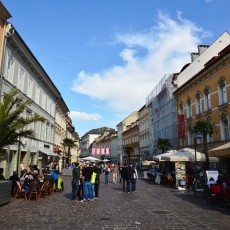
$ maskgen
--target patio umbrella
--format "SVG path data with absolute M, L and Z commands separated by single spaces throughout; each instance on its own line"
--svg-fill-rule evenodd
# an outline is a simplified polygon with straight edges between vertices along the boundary
M 169 156 L 163 156 L 162 159 L 166 161 L 191 161 L 191 162 L 195 161 L 195 150 L 190 148 L 183 148 L 185 149 L 181 149 L 174 153 Z M 196 151 L 196 161 L 206 161 L 206 159 L 205 154 L 200 152 Z M 219 159 L 216 157 L 209 157 L 209 161 L 212 162 L 219 162 Z
M 153 160 L 156 161 L 166 161 L 161 158 L 163 157 L 168 157 L 172 155 L 174 153 L 178 151 L 175 150 L 170 150 L 166 152 L 165 153 L 154 156 L 153 155 Z
M 100 161 L 100 159 L 90 156 L 82 158 L 81 157 L 82 160 L 89 161 Z
M 179 161 L 193 161 L 193 154 L 189 152 L 183 152 L 177 151 L 179 152 L 176 152 L 172 154 L 169 156 L 164 156 L 163 155 L 162 160 L 169 161 L 174 161 L 172 162 Z
M 109 162 L 111 160 L 105 159 L 101 161 L 105 162 Z
M 225 144 L 224 144 L 209 151 L 209 156 L 218 157 L 223 157 L 230 158 L 230 142 Z

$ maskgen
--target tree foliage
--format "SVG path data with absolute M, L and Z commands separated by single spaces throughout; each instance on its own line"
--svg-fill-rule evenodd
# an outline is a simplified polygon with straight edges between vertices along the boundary
M 160 149 L 161 151 L 162 149 L 162 153 L 169 149 L 171 146 L 170 140 L 168 139 L 158 138 L 156 145 L 156 148 Z
M 26 118 L 22 116 L 26 108 L 28 108 L 31 103 L 29 100 L 24 100 L 19 94 L 20 91 L 17 89 L 13 89 L 12 91 L 5 95 L 5 96 L 2 103 L 0 103 L 0 152 L 5 147 L 10 145 L 19 143 L 23 145 L 21 141 L 21 137 L 32 138 L 34 137 L 34 130 L 30 129 L 28 129 L 28 125 L 34 122 L 43 122 L 46 120 L 42 117 L 37 115 L 35 115 L 31 117 L 26 117 Z
M 71 148 L 77 147 L 76 142 L 77 141 L 69 138 L 65 138 L 65 140 L 64 138 L 62 144 L 63 146 L 68 148 L 68 164 L 70 167 L 70 152 Z
M 206 158 L 206 169 L 209 169 L 209 161 L 208 150 L 207 137 L 208 135 L 212 136 L 213 134 L 217 132 L 217 126 L 209 120 L 208 119 L 206 120 L 200 120 L 196 121 L 194 125 L 191 128 L 191 132 L 196 135 L 197 134 L 202 134 L 203 139 L 204 151 Z

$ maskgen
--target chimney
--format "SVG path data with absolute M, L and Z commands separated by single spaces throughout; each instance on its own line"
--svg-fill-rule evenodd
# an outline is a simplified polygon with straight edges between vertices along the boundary
M 192 62 L 200 55 L 197 53 L 193 53 L 195 52 L 191 53 L 191 62 Z
M 199 45 L 198 48 L 198 52 L 199 56 L 206 50 L 207 50 L 209 46 L 207 45 Z

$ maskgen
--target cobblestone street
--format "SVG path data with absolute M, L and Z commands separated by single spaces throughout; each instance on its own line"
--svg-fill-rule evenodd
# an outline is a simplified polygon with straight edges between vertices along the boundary
M 0 230 L 19 229 L 78 229 L 144 229 L 184 229 L 188 230 L 193 229 L 214 229 L 230 229 L 230 208 L 223 208 L 219 207 L 214 204 L 207 204 L 200 193 L 195 199 L 192 192 L 184 193 L 180 193 L 175 189 L 165 186 L 155 184 L 149 180 L 139 179 L 137 183 L 137 192 L 133 193 L 123 193 L 121 183 L 115 184 L 111 183 L 111 177 L 109 184 L 104 184 L 102 175 L 98 200 L 86 203 L 76 202 L 71 200 L 71 187 L 70 185 L 71 177 L 63 176 L 65 188 L 64 192 L 55 193 L 47 197 L 38 199 L 38 201 L 32 201 L 20 199 L 14 200 L 10 203 L 0 207 L 1 216 L 0 219 Z

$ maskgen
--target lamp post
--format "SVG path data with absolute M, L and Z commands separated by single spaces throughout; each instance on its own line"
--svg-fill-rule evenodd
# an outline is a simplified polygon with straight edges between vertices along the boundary
M 18 149 L 17 162 L 17 171 L 20 176 L 19 168 L 20 170 L 20 166 L 21 154 L 21 139 L 19 135 Z
M 194 143 L 195 157 L 195 166 L 197 166 L 197 162 L 196 153 L 197 146 L 196 133 L 194 136 Z

